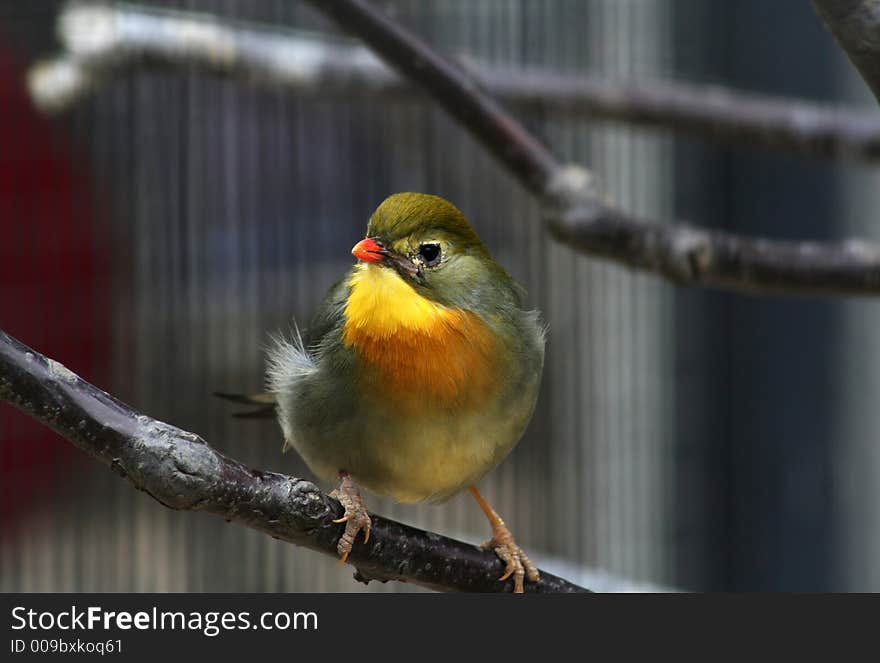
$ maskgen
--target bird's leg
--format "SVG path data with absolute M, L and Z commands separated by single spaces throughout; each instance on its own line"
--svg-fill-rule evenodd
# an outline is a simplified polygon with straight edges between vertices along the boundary
M 345 530 L 337 543 L 337 550 L 340 557 L 339 565 L 345 564 L 358 534 L 362 529 L 364 533 L 364 543 L 368 543 L 372 523 L 361 497 L 359 489 L 350 476 L 346 471 L 341 470 L 339 474 L 341 481 L 339 488 L 331 492 L 330 496 L 339 500 L 345 511 L 343 517 L 332 521 L 336 523 L 346 522 Z
M 492 549 L 506 565 L 506 570 L 499 580 L 505 580 L 513 574 L 514 580 L 514 593 L 524 593 L 523 581 L 526 576 L 533 583 L 539 581 L 539 572 L 523 550 L 516 543 L 511 533 L 503 521 L 477 490 L 475 486 L 471 486 L 470 491 L 489 521 L 493 535 L 482 547 L 486 549 Z

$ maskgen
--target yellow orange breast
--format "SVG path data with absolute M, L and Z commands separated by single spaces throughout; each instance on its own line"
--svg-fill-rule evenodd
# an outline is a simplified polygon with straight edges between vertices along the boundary
M 491 329 L 475 314 L 442 306 L 420 295 L 393 270 L 375 265 L 361 264 L 348 282 L 351 288 L 345 310 L 344 343 L 357 351 L 361 383 L 379 399 L 393 401 L 393 406 L 406 410 L 416 410 L 426 407 L 444 407 L 458 410 L 478 407 L 493 394 L 498 371 L 496 339 Z

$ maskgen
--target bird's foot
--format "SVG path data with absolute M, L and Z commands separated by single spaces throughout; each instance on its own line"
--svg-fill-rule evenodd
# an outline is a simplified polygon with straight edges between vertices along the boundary
M 540 578 L 537 567 L 533 564 L 525 552 L 515 541 L 512 534 L 500 518 L 498 523 L 493 523 L 493 537 L 482 546 L 485 549 L 492 549 L 506 565 L 505 573 L 498 579 L 504 581 L 513 575 L 514 583 L 514 593 L 524 593 L 524 578 L 528 578 L 532 582 L 538 582 Z
M 347 473 L 340 472 L 341 482 L 339 488 L 331 492 L 330 496 L 339 500 L 345 510 L 343 517 L 332 521 L 336 523 L 346 522 L 345 530 L 337 543 L 337 550 L 340 557 L 339 565 L 344 564 L 349 556 L 358 533 L 364 530 L 364 544 L 369 540 L 372 522 L 370 517 L 361 497 L 358 487 Z
M 525 553 L 516 543 L 510 531 L 500 517 L 482 496 L 475 486 L 471 486 L 470 491 L 489 521 L 493 534 L 492 538 L 481 547 L 485 549 L 492 549 L 506 565 L 505 573 L 498 579 L 502 581 L 507 580 L 512 575 L 514 579 L 514 593 L 524 593 L 524 578 L 528 577 L 531 582 L 538 582 L 540 578 L 538 570 Z

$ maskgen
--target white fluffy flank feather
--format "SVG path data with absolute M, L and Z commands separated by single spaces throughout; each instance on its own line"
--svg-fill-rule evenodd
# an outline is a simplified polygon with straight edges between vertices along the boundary
M 292 409 L 295 391 L 303 378 L 318 370 L 313 358 L 304 345 L 299 329 L 295 325 L 289 340 L 280 334 L 271 336 L 271 344 L 267 351 L 267 370 L 268 390 L 275 394 L 279 413 L 279 418 L 285 437 L 284 449 L 290 446 L 294 433 L 292 425 Z

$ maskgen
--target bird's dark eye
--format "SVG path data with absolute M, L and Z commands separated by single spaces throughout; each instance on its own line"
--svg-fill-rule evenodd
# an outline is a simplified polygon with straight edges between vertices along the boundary
M 441 256 L 441 252 L 440 245 L 435 243 L 428 243 L 420 245 L 418 254 L 422 259 L 426 267 L 431 267 L 435 266 L 440 262 Z

